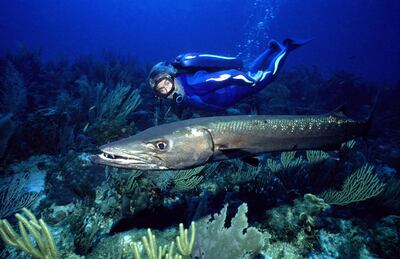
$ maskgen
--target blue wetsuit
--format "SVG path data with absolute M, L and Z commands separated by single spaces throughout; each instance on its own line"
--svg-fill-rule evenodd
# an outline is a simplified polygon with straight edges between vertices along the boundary
M 205 110 L 220 110 L 228 108 L 240 100 L 261 90 L 274 80 L 286 57 L 289 51 L 307 42 L 299 43 L 287 38 L 282 45 L 275 41 L 271 41 L 267 50 L 262 53 L 251 65 L 248 72 L 242 71 L 243 64 L 238 58 L 220 56 L 201 53 L 191 53 L 178 56 L 173 65 L 178 68 L 178 73 L 176 77 L 179 81 L 184 89 L 184 96 L 182 103 L 187 106 Z

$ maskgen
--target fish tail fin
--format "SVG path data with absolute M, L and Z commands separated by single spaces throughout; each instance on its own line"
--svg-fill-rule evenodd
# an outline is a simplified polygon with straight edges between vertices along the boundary
M 288 38 L 283 41 L 283 45 L 286 46 L 287 50 L 290 51 L 291 51 L 306 44 L 312 40 L 313 40 L 313 38 L 301 40 L 299 39 Z

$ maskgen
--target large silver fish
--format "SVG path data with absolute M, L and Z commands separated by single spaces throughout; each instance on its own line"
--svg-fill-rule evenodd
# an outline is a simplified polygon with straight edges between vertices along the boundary
M 209 162 L 235 158 L 241 158 L 251 162 L 250 158 L 262 153 L 277 151 L 285 151 L 315 149 L 325 149 L 340 145 L 341 143 L 365 134 L 368 130 L 370 119 L 357 121 L 344 116 L 341 112 L 337 111 L 322 115 L 300 116 L 278 116 L 256 115 L 207 117 L 184 120 L 149 128 L 133 136 L 104 145 L 100 147 L 102 154 L 93 156 L 92 162 L 116 167 L 148 170 L 181 169 L 195 167 Z

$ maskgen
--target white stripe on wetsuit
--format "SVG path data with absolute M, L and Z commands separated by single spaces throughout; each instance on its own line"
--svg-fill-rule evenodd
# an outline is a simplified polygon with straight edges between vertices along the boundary
M 233 57 L 229 57 L 216 55 L 208 54 L 200 54 L 198 55 L 188 55 L 183 58 L 186 59 L 193 59 L 199 57 L 205 57 L 216 58 L 220 59 L 233 60 L 237 58 Z
M 277 56 L 279 57 L 275 60 L 274 67 L 273 76 L 277 71 L 280 60 L 284 57 L 285 53 L 286 54 L 285 50 L 280 56 Z
M 223 81 L 230 78 L 232 76 L 229 74 L 223 74 L 221 75 L 217 78 L 210 78 L 205 81 Z M 251 81 L 248 79 L 243 75 L 237 75 L 231 78 L 235 79 L 242 80 L 247 83 L 253 83 L 255 82 Z
M 229 74 L 223 74 L 221 75 L 217 78 L 210 78 L 206 80 L 206 82 L 209 81 L 216 81 L 220 82 L 218 81 L 223 81 L 231 77 L 231 75 Z

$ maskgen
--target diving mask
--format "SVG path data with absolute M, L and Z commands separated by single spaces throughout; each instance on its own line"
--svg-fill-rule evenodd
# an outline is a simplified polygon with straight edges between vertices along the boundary
M 153 90 L 158 97 L 167 97 L 172 93 L 173 93 L 175 89 L 174 80 L 172 76 L 168 74 L 164 74 L 152 82 L 151 83 Z

